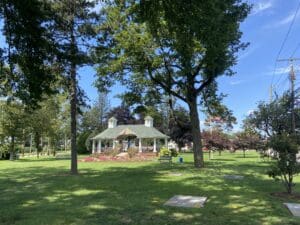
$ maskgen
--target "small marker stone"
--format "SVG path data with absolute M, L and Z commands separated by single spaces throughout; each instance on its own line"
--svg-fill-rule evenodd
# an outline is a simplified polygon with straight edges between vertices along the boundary
M 205 202 L 206 202 L 207 198 L 208 197 L 191 196 L 179 195 L 175 195 L 167 201 L 164 205 L 169 206 L 183 207 L 190 208 L 199 208 L 203 207 Z
M 300 204 L 292 203 L 284 203 L 284 204 L 289 210 L 292 214 L 293 216 L 300 217 Z
M 226 179 L 236 180 L 240 180 L 244 179 L 244 176 L 238 175 L 226 175 L 222 177 Z

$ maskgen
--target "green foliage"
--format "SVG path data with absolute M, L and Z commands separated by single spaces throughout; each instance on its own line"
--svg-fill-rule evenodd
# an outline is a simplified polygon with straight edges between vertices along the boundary
M 294 176 L 300 172 L 300 165 L 297 161 L 296 155 L 300 149 L 296 142 L 295 137 L 285 134 L 280 134 L 282 135 L 277 135 L 271 138 L 269 145 L 275 151 L 278 153 L 277 162 L 268 173 L 270 177 L 274 178 L 276 180 L 280 179 L 283 183 L 288 193 L 291 194 L 295 183 L 293 182 Z
M 127 149 L 127 152 L 129 156 L 129 158 L 133 158 L 138 152 L 138 149 L 133 147 L 131 147 Z
M 54 62 L 55 57 L 53 57 L 55 46 L 51 37 L 53 32 L 49 29 L 49 21 L 53 19 L 54 14 L 51 13 L 50 6 L 52 2 L 48 1 L 32 0 L 28 1 L 8 0 L 4 0 L 0 2 L 0 16 L 4 23 L 3 32 L 7 45 L 7 49 L 0 49 L 0 60 L 4 59 L 0 64 L 0 80 L 5 77 L 4 83 L 1 83 L 1 88 L 6 86 L 6 96 L 16 96 L 28 105 L 32 105 L 36 106 L 38 102 L 42 99 L 43 94 L 49 94 L 53 93 L 52 85 L 56 80 L 56 75 L 54 71 L 49 65 Z M 5 76 L 3 76 L 3 65 L 7 68 Z
M 23 141 L 24 137 L 23 133 L 24 133 L 26 125 L 28 125 L 28 121 L 26 117 L 26 113 L 23 105 L 16 101 L 7 102 L 3 101 L 0 101 L 0 151 L 3 152 L 9 151 L 11 160 L 14 160 L 13 156 L 16 151 L 17 144 Z
M 222 97 L 218 96 L 216 78 L 222 75 L 233 75 L 230 67 L 236 64 L 237 52 L 247 46 L 239 40 L 242 34 L 238 25 L 245 19 L 250 9 L 248 5 L 238 0 L 229 1 L 209 0 L 202 1 L 194 0 L 188 2 L 182 1 L 169 1 L 117 1 L 103 8 L 103 22 L 98 29 L 107 31 L 105 36 L 99 42 L 100 50 L 95 52 L 95 59 L 99 64 L 97 72 L 99 76 L 97 85 L 101 90 L 106 90 L 113 86 L 116 82 L 120 82 L 127 87 L 130 93 L 130 100 L 140 103 L 142 98 L 148 93 L 156 93 L 155 97 L 166 94 L 179 99 L 188 104 L 190 111 L 190 118 L 194 140 L 195 166 L 199 167 L 203 165 L 203 157 L 201 145 L 199 121 L 197 104 L 200 96 L 204 101 L 203 106 L 217 107 L 219 112 L 225 109 L 220 103 Z
M 116 144 L 115 148 L 106 149 L 104 150 L 104 154 L 110 156 L 114 157 L 119 154 L 121 150 L 121 146 L 117 144 Z
M 249 126 L 258 131 L 263 133 L 269 137 L 275 135 L 279 135 L 283 133 L 291 133 L 292 129 L 291 122 L 291 95 L 288 91 L 281 96 L 275 99 L 270 103 L 264 102 L 259 103 L 258 108 L 248 116 L 244 122 L 244 126 Z M 295 107 L 295 120 L 296 130 L 300 128 L 300 107 Z
M 159 156 L 171 156 L 171 152 L 172 153 L 167 147 L 162 147 L 159 152 Z
M 107 118 L 108 119 L 112 117 L 115 117 L 120 125 L 127 124 L 133 124 L 135 123 L 135 119 L 132 113 L 131 112 L 129 107 L 123 104 L 122 105 L 111 109 L 112 110 L 108 111 L 106 116 Z
M 169 154 L 173 157 L 177 157 L 178 155 L 178 151 L 177 153 L 176 149 L 170 148 L 172 149 L 169 149 L 171 153 Z
M 90 135 L 90 133 L 88 132 L 84 132 L 80 134 L 79 133 L 77 140 L 77 152 L 80 154 L 85 154 L 89 153 L 89 151 L 86 145 L 86 142 Z
M 8 157 L 7 157 L 9 153 L 10 145 L 10 144 L 2 139 L 0 142 L 0 159 L 8 159 Z
M 180 149 L 187 143 L 193 142 L 192 141 L 192 134 L 190 118 L 189 113 L 185 108 L 178 106 L 180 107 L 175 107 L 173 108 L 171 116 L 170 115 L 169 131 L 168 135 L 169 135 L 171 139 L 175 141 L 178 145 L 179 149 Z
M 85 111 L 82 116 L 79 126 L 81 131 L 86 132 L 84 131 L 97 132 L 102 132 L 107 126 L 107 112 L 108 114 L 110 108 L 110 104 L 107 95 L 107 93 L 98 93 L 98 97 L 97 101 L 93 104 L 91 108 Z

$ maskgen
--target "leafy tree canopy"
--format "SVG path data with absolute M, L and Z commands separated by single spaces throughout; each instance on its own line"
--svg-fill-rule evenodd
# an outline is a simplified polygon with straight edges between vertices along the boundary
M 99 78 L 97 84 L 101 89 L 106 89 L 114 85 L 117 80 L 125 85 L 135 94 L 131 96 L 138 99 L 146 92 L 154 90 L 158 93 L 172 95 L 189 105 L 193 137 L 195 166 L 199 167 L 203 166 L 203 160 L 197 104 L 200 95 L 204 106 L 212 106 L 214 102 L 219 102 L 220 98 L 217 94 L 217 85 L 216 78 L 222 74 L 233 75 L 230 67 L 236 63 L 236 54 L 239 49 L 243 49 L 247 45 L 240 42 L 241 33 L 238 26 L 248 14 L 250 7 L 239 0 L 230 0 L 226 1 L 216 0 L 201 1 L 193 0 L 188 2 L 180 1 L 116 1 L 104 8 L 102 17 L 104 21 L 99 28 L 105 33 L 99 40 L 99 49 L 95 52 Z
M 282 94 L 284 95 L 275 99 L 270 103 L 263 102 L 259 103 L 258 108 L 248 116 L 244 122 L 245 126 L 251 127 L 261 133 L 270 137 L 278 134 L 279 135 L 283 133 L 291 133 L 292 128 L 291 123 L 292 119 L 291 118 L 291 96 L 289 92 Z M 295 114 L 296 132 L 300 134 L 300 107 L 295 107 Z

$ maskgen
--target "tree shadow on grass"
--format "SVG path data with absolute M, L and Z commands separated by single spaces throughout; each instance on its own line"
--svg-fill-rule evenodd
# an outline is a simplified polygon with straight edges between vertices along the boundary
M 48 158 L 23 158 L 13 161 L 16 162 L 40 162 L 55 161 L 67 160 L 70 161 L 70 158 L 60 158 L 48 157 L 50 158 L 46 157 Z
M 228 224 L 232 225 L 237 224 L 295 224 L 300 220 L 292 219 L 286 209 L 282 207 L 281 202 L 268 196 L 266 187 L 278 188 L 270 180 L 266 180 L 249 175 L 246 179 L 241 182 L 223 180 L 218 174 L 213 175 L 218 166 L 231 166 L 226 163 L 218 165 L 208 163 L 207 168 L 200 170 L 194 169 L 190 163 L 182 165 L 178 164 L 166 165 L 152 163 L 133 167 L 128 167 L 117 164 L 99 169 L 93 168 L 93 164 L 88 168 L 82 168 L 79 176 L 70 176 L 64 167 L 47 168 L 40 166 L 28 167 L 24 169 L 20 168 L 12 168 L 4 172 L 5 177 L 0 176 L 0 192 L 1 205 L 5 206 L 0 215 L 0 224 L 20 224 L 24 225 L 47 224 L 103 224 L 107 225 L 130 224 L 158 224 L 204 224 L 209 225 Z M 195 209 L 180 208 L 163 206 L 164 202 L 173 196 L 178 194 L 185 195 L 208 196 L 208 201 L 203 209 Z M 178 177 L 170 176 L 169 172 L 177 172 L 182 171 L 182 176 Z M 247 169 L 242 167 L 237 170 Z M 212 175 L 207 175 L 209 170 Z
M 212 161 L 237 161 L 234 159 L 226 159 L 218 158 L 209 159 Z

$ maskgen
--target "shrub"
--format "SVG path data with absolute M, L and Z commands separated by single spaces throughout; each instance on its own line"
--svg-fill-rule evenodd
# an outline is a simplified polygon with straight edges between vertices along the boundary
M 172 158 L 173 157 L 177 157 L 178 155 L 178 151 L 177 153 L 176 149 L 171 148 L 170 150 Z
M 278 153 L 277 161 L 272 168 L 268 173 L 269 176 L 276 180 L 281 180 L 283 183 L 288 193 L 290 194 L 292 193 L 292 189 L 295 185 L 293 182 L 293 177 L 300 172 L 300 167 L 297 162 L 296 155 L 299 151 L 299 147 L 296 142 L 298 140 L 289 135 L 284 134 L 282 135 L 278 135 L 271 138 L 269 145 L 274 151 Z
M 171 152 L 168 148 L 164 147 L 163 147 L 160 149 L 159 156 L 171 156 Z
M 120 149 L 117 147 L 115 148 L 114 148 L 108 151 L 109 155 L 114 157 L 120 153 Z
M 79 133 L 77 140 L 77 152 L 80 154 L 87 154 L 89 152 L 86 146 L 86 141 L 89 137 L 90 133 L 88 132 L 84 132 L 80 134 Z
M 129 158 L 133 158 L 138 152 L 137 148 L 131 147 L 127 149 L 127 151 Z

